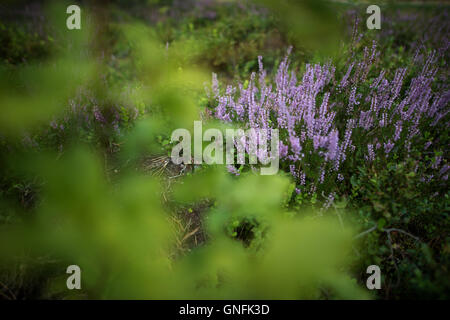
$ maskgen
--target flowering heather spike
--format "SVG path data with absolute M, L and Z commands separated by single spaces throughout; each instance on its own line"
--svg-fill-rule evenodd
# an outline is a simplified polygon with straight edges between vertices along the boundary
M 441 157 L 443 156 L 438 156 L 435 161 L 432 165 L 433 170 L 434 169 L 437 169 L 439 166 L 443 158 Z
M 319 182 L 321 185 L 324 181 L 325 175 L 325 169 L 322 167 L 320 171 L 320 175 Z
M 450 165 L 446 164 L 440 169 L 439 173 L 440 175 L 444 175 L 450 168 Z
M 398 121 L 395 125 L 394 141 L 396 141 L 400 139 L 400 135 L 402 131 L 402 121 Z
M 354 106 L 359 105 L 359 103 L 357 100 L 356 95 L 356 91 L 357 89 L 355 85 L 354 87 L 352 87 L 349 98 L 349 103 L 347 109 L 347 114 L 349 115 L 353 112 L 354 108 Z
M 373 123 L 373 119 L 371 115 L 371 111 L 361 111 L 360 117 L 359 120 L 359 126 L 367 131 L 368 130 L 372 127 Z
M 300 175 L 300 185 L 304 186 L 305 184 L 306 186 L 306 174 L 303 172 L 301 172 Z
M 375 154 L 373 149 L 373 145 L 372 144 L 368 144 L 367 146 L 368 150 L 367 160 L 372 161 L 376 160 L 375 159 Z
M 298 174 L 295 168 L 295 165 L 290 165 L 289 168 L 291 174 L 294 178 L 298 178 Z
M 348 68 L 346 73 L 342 79 L 339 85 L 339 87 L 344 88 L 347 86 L 349 77 L 352 70 L 354 66 L 354 63 L 351 63 Z
M 282 159 L 286 157 L 288 153 L 288 146 L 286 145 L 281 141 L 279 143 L 279 148 L 280 158 L 282 158 Z
M 330 208 L 333 204 L 335 199 L 336 194 L 334 193 L 330 193 L 326 199 L 323 209 L 324 208 L 325 210 Z
M 378 78 L 376 78 L 374 82 L 370 85 L 370 89 L 373 89 L 378 87 L 381 82 L 384 78 L 385 72 L 385 70 L 382 70 L 379 75 Z
M 395 145 L 395 144 L 390 141 L 390 140 L 386 143 L 384 143 L 384 149 L 386 154 L 389 154 L 392 149 Z
M 238 170 L 237 170 L 235 166 L 231 165 L 227 165 L 227 168 L 228 172 L 229 172 L 234 175 L 239 176 L 240 174 Z
M 106 121 L 102 114 L 97 106 L 96 105 L 93 109 L 94 116 L 97 121 L 101 123 L 106 123 Z
M 328 152 L 326 158 L 330 160 L 335 160 L 338 156 L 339 149 L 338 148 L 339 139 L 337 130 L 333 130 L 328 139 Z
M 290 140 L 292 151 L 295 155 L 298 155 L 302 149 L 301 145 L 300 147 L 300 142 L 298 137 L 292 136 L 291 135 Z

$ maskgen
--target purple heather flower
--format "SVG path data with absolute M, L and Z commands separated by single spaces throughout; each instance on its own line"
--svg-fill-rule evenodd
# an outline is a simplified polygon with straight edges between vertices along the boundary
M 320 173 L 319 182 L 321 185 L 324 181 L 325 175 L 325 169 L 323 168 L 321 168 Z
M 339 141 L 338 132 L 337 130 L 333 130 L 328 138 L 328 151 L 327 156 L 326 158 L 330 160 L 336 160 L 337 156 L 338 158 L 339 149 L 338 145 Z
M 97 121 L 101 123 L 106 123 L 106 121 L 98 107 L 99 106 L 95 106 L 93 109 L 94 116 Z
M 384 149 L 386 154 L 389 154 L 392 149 L 395 145 L 396 144 L 392 143 L 389 139 L 387 143 L 384 143 Z
M 369 144 L 367 145 L 368 151 L 367 160 L 372 161 L 376 160 L 375 159 L 375 154 L 373 148 L 373 144 Z
M 239 171 L 234 167 L 236 166 L 231 165 L 227 165 L 227 168 L 228 172 L 234 175 L 238 176 L 240 175 Z
M 299 138 L 291 135 L 290 140 L 292 151 L 295 155 L 298 155 L 302 149 Z
M 287 156 L 288 152 L 288 146 L 286 145 L 281 141 L 279 143 L 279 150 L 280 158 L 285 158 Z
M 346 73 L 342 79 L 339 85 L 341 88 L 342 86 L 342 88 L 347 86 L 348 80 L 349 77 L 352 70 L 354 66 L 354 63 L 351 63 L 348 68 Z
M 442 160 L 442 156 L 437 156 L 435 161 L 432 165 L 432 169 L 437 169 L 439 166 Z
M 400 121 L 396 123 L 395 126 L 394 141 L 395 141 L 399 140 L 401 132 L 402 132 L 402 122 Z
M 306 174 L 303 172 L 301 172 L 299 176 L 300 176 L 300 185 L 304 186 L 305 184 L 306 186 Z
M 298 178 L 298 173 L 296 171 L 295 165 L 290 165 L 289 167 L 291 175 L 295 178 Z
M 323 207 L 325 210 L 330 208 L 334 202 L 335 198 L 335 193 L 330 193 L 326 199 L 326 200 Z
M 442 175 L 446 173 L 450 168 L 450 165 L 446 164 L 440 169 L 440 170 L 439 174 Z

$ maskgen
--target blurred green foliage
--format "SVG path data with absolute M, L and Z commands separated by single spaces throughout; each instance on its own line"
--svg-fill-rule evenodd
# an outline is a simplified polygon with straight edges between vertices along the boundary
M 33 61 L 16 67 L 8 63 L 0 65 L 0 95 L 2 116 L 0 119 L 1 135 L 18 135 L 23 134 L 25 129 L 47 121 L 59 111 L 69 95 L 74 93 L 75 88 L 84 82 L 88 82 L 93 72 L 93 63 L 84 49 L 88 44 L 87 34 L 90 30 L 88 25 L 81 31 L 70 37 L 64 21 L 54 21 L 55 29 L 64 31 L 60 34 L 58 47 L 52 59 L 41 61 Z M 10 51 L 14 52 L 17 45 L 17 37 L 22 33 L 10 31 L 11 37 L 6 36 L 6 48 L 6 55 Z M 49 7 L 49 14 L 54 10 L 58 12 L 63 12 L 64 6 Z M 37 57 L 40 49 L 32 48 L 26 50 Z M 25 36 L 24 43 L 28 42 Z
M 2 64 L 0 77 L 2 173 L 0 200 L 0 258 L 2 297 L 9 299 L 36 298 L 204 298 L 269 298 L 280 299 L 321 298 L 369 298 L 347 273 L 353 231 L 349 228 L 342 229 L 335 219 L 318 218 L 315 212 L 300 215 L 288 211 L 284 205 L 288 197 L 289 179 L 283 176 L 265 177 L 248 174 L 236 179 L 228 175 L 223 167 L 198 168 L 168 185 L 168 180 L 145 174 L 139 169 L 139 160 L 147 155 L 160 153 L 159 138 L 179 127 L 190 127 L 200 114 L 198 97 L 207 78 L 203 69 L 187 59 L 198 41 L 180 42 L 166 50 L 153 29 L 138 23 L 116 25 L 105 31 L 101 15 L 91 15 L 92 26 L 69 34 L 61 25 L 60 7 L 52 7 L 52 26 L 62 34 L 56 40 L 59 49 L 41 61 L 11 66 Z M 193 233 L 183 234 L 177 226 L 177 209 L 205 199 L 215 202 L 198 213 L 207 241 L 183 251 L 183 242 Z M 131 76 L 111 78 L 111 68 L 122 67 L 104 56 L 105 52 L 120 53 L 123 43 L 110 44 L 106 41 L 95 41 L 95 36 L 109 32 L 120 35 L 131 49 L 122 56 Z M 229 226 L 240 227 L 243 220 L 259 223 L 252 232 L 257 240 L 253 245 L 237 242 Z M 72 264 L 80 265 L 82 272 L 82 292 L 67 291 L 65 268 Z M 120 134 L 113 130 L 109 113 L 115 110 L 120 113 Z M 98 143 L 106 139 L 106 145 L 121 145 L 116 149 L 103 148 Z M 71 114 L 63 108 L 70 97 Z M 137 111 L 135 119 L 129 119 L 134 107 Z M 57 119 L 57 125 L 45 126 L 53 119 Z M 200 43 L 200 51 L 205 50 L 204 43 Z
M 377 38 L 384 53 L 378 63 L 389 72 L 401 64 L 414 68 L 412 61 L 414 49 L 408 45 L 422 35 L 409 22 L 391 19 L 388 35 L 371 32 L 353 49 L 346 38 L 343 47 L 335 46 L 349 30 L 342 30 L 341 21 L 352 19 L 341 11 L 348 6 L 315 1 L 259 1 L 266 9 L 248 3 L 224 2 L 201 11 L 198 6 L 176 9 L 177 1 L 115 1 L 100 13 L 94 6 L 82 31 L 68 32 L 65 27 L 65 6 L 49 8 L 46 17 L 55 17 L 42 35 L 7 21 L 0 23 L 0 259 L 0 296 L 6 299 L 43 298 L 204 298 L 257 299 L 370 298 L 365 289 L 366 267 L 371 264 L 381 265 L 383 288 L 377 296 L 387 298 L 449 298 L 448 193 L 439 183 L 420 188 L 413 158 L 405 166 L 393 161 L 374 167 L 355 159 L 354 166 L 346 169 L 352 178 L 332 190 L 337 192 L 335 204 L 329 212 L 319 211 L 323 198 L 319 193 L 296 193 L 294 184 L 282 172 L 276 177 L 255 176 L 250 170 L 238 177 L 230 176 L 223 167 L 200 167 L 172 168 L 163 160 L 157 164 L 157 172 L 178 171 L 168 177 L 149 174 L 146 170 L 148 157 L 164 155 L 171 149 L 168 139 L 173 128 L 191 128 L 194 120 L 198 120 L 208 102 L 203 90 L 212 70 L 230 82 L 258 69 L 257 56 L 263 54 L 265 67 L 273 71 L 289 45 L 294 45 L 292 69 L 301 69 L 306 61 L 326 62 L 333 56 L 339 72 L 345 71 L 347 59 L 363 54 L 362 48 Z M 65 268 L 77 263 L 82 269 L 82 292 L 67 290 Z M 439 138 L 443 145 L 448 141 L 448 132 L 431 132 L 426 139 Z M 398 232 L 384 231 L 393 227 L 404 228 L 420 240 Z M 361 232 L 375 228 L 355 242 L 352 238 L 357 227 Z M 365 17 L 364 7 L 357 7 L 356 16 Z M 438 39 L 429 38 L 425 45 L 430 49 Z M 437 155 L 433 153 L 428 159 L 431 166 Z M 426 23 L 428 15 L 419 15 Z M 413 150 L 412 155 L 425 151 Z

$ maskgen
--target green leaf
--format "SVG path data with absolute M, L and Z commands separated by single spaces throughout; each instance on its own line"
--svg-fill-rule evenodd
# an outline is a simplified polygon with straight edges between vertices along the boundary
M 384 218 L 380 218 L 378 221 L 377 226 L 378 226 L 378 230 L 382 231 L 384 227 L 386 224 L 386 220 Z

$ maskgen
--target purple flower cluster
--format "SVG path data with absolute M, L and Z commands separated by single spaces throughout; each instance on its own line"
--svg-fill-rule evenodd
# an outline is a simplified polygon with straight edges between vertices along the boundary
M 124 130 L 130 128 L 134 122 L 140 116 L 140 112 L 136 106 L 123 106 L 115 105 L 107 108 L 99 106 L 103 105 L 87 90 L 81 90 L 74 98 L 69 101 L 69 107 L 60 115 L 52 120 L 49 124 L 49 129 L 57 135 L 54 135 L 58 141 L 59 147 L 62 150 L 64 142 L 69 134 L 76 132 L 82 137 L 89 139 L 92 134 L 100 133 L 110 136 L 112 140 L 123 136 Z
M 331 64 L 307 64 L 303 74 L 298 80 L 296 72 L 289 72 L 289 52 L 279 66 L 274 81 L 269 81 L 263 68 L 262 57 L 258 58 L 260 72 L 251 74 L 249 81 L 244 84 L 239 83 L 237 87 L 227 86 L 224 94 L 219 94 L 217 77 L 213 76 L 213 97 L 216 102 L 216 108 L 210 113 L 216 118 L 226 122 L 237 123 L 248 128 L 278 128 L 280 132 L 280 156 L 299 185 L 304 185 L 307 179 L 314 190 L 329 179 L 340 182 L 346 178 L 340 169 L 357 150 L 363 151 L 365 161 L 375 161 L 392 156 L 393 152 L 404 153 L 407 157 L 413 143 L 420 138 L 423 127 L 430 128 L 445 120 L 449 110 L 450 90 L 445 86 L 435 90 L 433 86 L 438 70 L 439 53 L 434 51 L 417 63 L 422 67 L 418 73 L 410 74 L 409 68 L 399 68 L 390 76 L 387 70 L 376 71 L 376 61 L 379 55 L 375 41 L 370 48 L 365 47 L 362 59 L 349 62 L 339 80 L 335 67 Z M 442 164 L 437 164 L 436 169 L 442 168 Z

